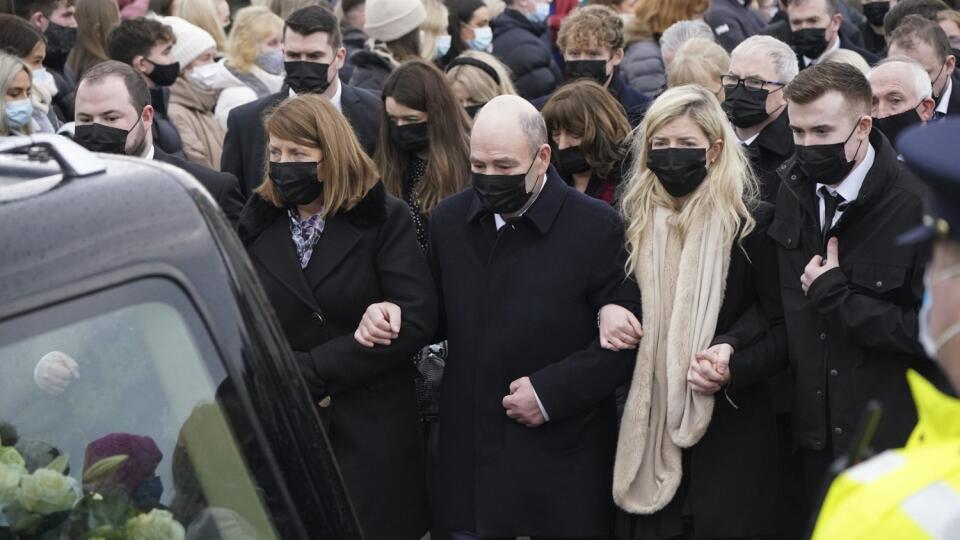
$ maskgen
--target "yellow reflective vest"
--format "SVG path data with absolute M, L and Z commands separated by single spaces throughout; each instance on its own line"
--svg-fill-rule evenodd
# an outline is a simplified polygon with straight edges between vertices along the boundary
M 847 470 L 833 482 L 817 520 L 813 540 L 855 540 L 960 539 L 960 400 L 944 395 L 912 369 L 906 375 L 918 410 L 918 424 L 904 448 L 884 452 Z

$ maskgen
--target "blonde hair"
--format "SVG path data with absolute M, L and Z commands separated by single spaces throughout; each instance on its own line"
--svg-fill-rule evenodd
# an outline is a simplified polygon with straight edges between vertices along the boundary
M 695 84 L 713 91 L 712 87 L 721 87 L 721 77 L 729 71 L 730 61 L 730 56 L 723 47 L 712 41 L 701 38 L 692 38 L 683 44 L 676 52 L 674 58 L 667 71 L 668 86 L 681 86 L 687 84 Z
M 838 49 L 825 54 L 818 60 L 818 64 L 829 62 L 851 65 L 858 70 L 865 76 L 869 75 L 871 67 L 861 55 L 851 50 L 845 49 Z
M 718 140 L 722 142 L 720 153 L 709 169 L 703 184 L 691 194 L 680 210 L 678 224 L 683 235 L 696 217 L 713 214 L 718 216 L 724 242 L 745 238 L 756 226 L 750 211 L 757 199 L 758 187 L 748 159 L 739 145 L 719 102 L 713 94 L 698 86 L 686 85 L 668 89 L 653 102 L 640 126 L 634 132 L 631 151 L 636 158 L 629 176 L 621 210 L 627 224 L 626 241 L 629 254 L 626 271 L 632 275 L 637 269 L 641 236 L 651 220 L 655 206 L 672 207 L 675 202 L 658 180 L 656 176 L 646 165 L 653 135 L 670 122 L 681 117 L 687 117 L 698 125 L 712 145 Z
M 448 31 L 449 17 L 449 9 L 439 0 L 422 0 L 426 11 L 426 17 L 424 21 L 420 26 L 423 37 L 421 46 L 420 57 L 428 61 L 432 61 L 436 56 L 437 50 L 437 37 L 440 35 L 446 35 Z
M 512 82 L 509 68 L 494 56 L 484 52 L 470 50 L 458 56 L 477 60 L 491 67 L 497 74 L 500 80 L 499 84 L 485 71 L 477 67 L 465 64 L 456 65 L 448 69 L 446 76 L 447 80 L 451 86 L 457 82 L 461 83 L 467 90 L 470 100 L 475 103 L 482 104 L 487 102 L 500 95 L 518 95 Z
M 1 103 L 5 105 L 7 100 L 6 96 L 6 92 L 16 76 L 21 71 L 26 72 L 32 89 L 32 72 L 26 63 L 19 58 L 10 54 L 4 52 L 0 52 L 0 95 Z M 0 114 L 0 135 L 5 136 L 11 135 L 11 131 L 6 124 L 6 118 L 4 114 Z M 30 135 L 33 131 L 33 121 L 32 119 L 23 126 L 23 132 Z
M 177 5 L 177 12 L 175 15 L 208 32 L 214 39 L 217 51 L 223 51 L 225 47 L 226 38 L 216 10 L 211 0 L 178 0 Z
M 269 9 L 263 6 L 249 6 L 239 10 L 233 20 L 233 25 L 226 46 L 229 66 L 242 73 L 249 73 L 255 65 L 260 52 L 260 43 L 274 36 L 282 37 L 283 25 L 283 20 Z
M 264 123 L 267 135 L 306 146 L 319 148 L 322 153 L 322 160 L 318 165 L 318 182 L 322 179 L 323 215 L 325 219 L 351 209 L 361 200 L 378 179 L 378 174 L 375 164 L 363 149 L 346 119 L 328 100 L 317 95 L 308 94 L 295 97 L 284 101 L 269 113 Z M 254 192 L 278 208 L 286 205 L 266 173 L 262 182 Z M 265 162 L 269 163 L 269 149 L 267 149 Z

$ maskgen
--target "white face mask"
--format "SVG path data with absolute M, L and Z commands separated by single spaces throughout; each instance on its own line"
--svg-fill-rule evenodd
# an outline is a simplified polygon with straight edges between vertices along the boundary
M 918 315 L 919 331 L 918 338 L 927 356 L 934 361 L 938 361 L 939 351 L 943 345 L 960 332 L 960 321 L 956 322 L 945 330 L 940 336 L 935 337 L 930 334 L 930 324 L 929 317 L 932 310 L 933 299 L 932 294 L 932 288 L 943 281 L 960 275 L 960 265 L 955 265 L 939 272 L 934 276 L 925 276 L 924 280 L 925 288 L 922 305 Z
M 216 63 L 209 63 L 193 68 L 187 75 L 188 80 L 196 87 L 203 90 L 211 90 L 215 89 L 214 82 L 217 78 L 220 71 L 220 66 Z

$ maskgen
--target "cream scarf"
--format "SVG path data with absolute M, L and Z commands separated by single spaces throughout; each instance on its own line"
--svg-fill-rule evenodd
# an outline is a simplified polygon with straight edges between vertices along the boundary
M 616 503 L 628 513 L 651 514 L 665 507 L 675 495 L 682 477 L 681 449 L 694 446 L 706 432 L 713 411 L 714 397 L 694 392 L 687 384 L 687 371 L 696 353 L 709 347 L 714 335 L 723 297 L 730 259 L 730 242 L 723 242 L 719 220 L 710 212 L 692 222 L 684 239 L 674 223 L 678 216 L 673 210 L 657 206 L 652 221 L 641 234 L 636 277 L 643 296 L 642 306 L 644 334 L 639 346 L 635 370 L 620 429 L 614 473 L 613 494 Z

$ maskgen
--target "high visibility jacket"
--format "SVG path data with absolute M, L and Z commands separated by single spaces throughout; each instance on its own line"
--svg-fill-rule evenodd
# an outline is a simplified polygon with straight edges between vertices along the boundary
M 813 540 L 843 539 L 848 540 L 960 539 L 960 400 L 944 395 L 912 369 L 906 375 L 918 410 L 918 423 L 904 449 L 887 451 L 851 468 L 838 477 L 831 486 L 816 524 Z

